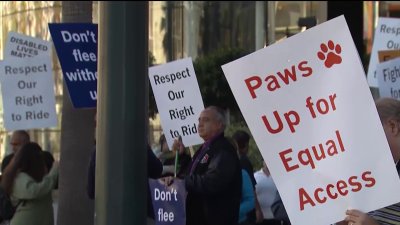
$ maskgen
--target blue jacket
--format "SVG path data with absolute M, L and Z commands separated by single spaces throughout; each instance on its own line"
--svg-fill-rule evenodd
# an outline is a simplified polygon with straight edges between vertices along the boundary
M 255 208 L 255 199 L 252 182 L 248 173 L 246 170 L 242 169 L 242 193 L 240 206 L 239 217 L 239 223 L 241 223 L 247 220 L 247 214 L 252 210 Z

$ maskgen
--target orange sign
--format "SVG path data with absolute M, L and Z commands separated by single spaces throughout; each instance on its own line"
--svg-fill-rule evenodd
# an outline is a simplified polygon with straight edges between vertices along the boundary
M 400 57 L 400 50 L 381 50 L 383 51 L 378 51 L 379 63 L 384 62 L 395 58 Z

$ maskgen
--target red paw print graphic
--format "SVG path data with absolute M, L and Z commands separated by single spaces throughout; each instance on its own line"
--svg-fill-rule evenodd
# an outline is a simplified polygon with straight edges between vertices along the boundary
M 327 45 L 323 43 L 320 45 L 321 51 L 319 51 L 317 55 L 320 60 L 325 60 L 324 65 L 328 68 L 332 67 L 335 64 L 340 64 L 342 61 L 342 59 L 340 55 L 341 51 L 341 47 L 338 43 L 335 47 L 334 41 L 329 40 L 327 44 Z

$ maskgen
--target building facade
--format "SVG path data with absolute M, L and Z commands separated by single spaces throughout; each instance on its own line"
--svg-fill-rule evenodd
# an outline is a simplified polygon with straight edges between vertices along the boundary
M 232 2 L 214 1 L 149 1 L 149 51 L 153 57 L 153 64 L 160 64 L 190 56 L 194 61 L 197 57 L 209 54 L 219 49 L 236 47 L 252 52 L 284 39 L 315 25 L 328 20 L 328 1 L 236 1 Z M 0 5 L 0 58 L 3 59 L 3 51 L 9 30 L 50 41 L 51 39 L 47 23 L 58 23 L 62 21 L 62 1 L 2 1 Z M 55 84 L 54 88 L 56 96 L 56 109 L 58 116 L 58 126 L 44 129 L 34 129 L 29 131 L 33 140 L 37 142 L 45 149 L 53 152 L 57 159 L 60 148 L 60 137 L 63 87 L 63 80 L 62 73 L 55 50 L 53 49 L 53 72 Z M 377 2 L 371 1 L 362 3 L 363 17 L 363 31 L 362 35 L 366 48 L 366 55 L 370 52 L 374 27 L 379 16 L 400 16 L 399 4 L 391 2 Z M 8 141 L 10 134 L 3 126 L 2 107 L 0 103 L 0 155 L 1 159 L 9 150 Z M 150 118 L 150 140 L 154 148 L 162 131 L 159 117 Z M 97 23 L 98 14 L 97 7 L 97 2 L 93 2 L 93 22 Z

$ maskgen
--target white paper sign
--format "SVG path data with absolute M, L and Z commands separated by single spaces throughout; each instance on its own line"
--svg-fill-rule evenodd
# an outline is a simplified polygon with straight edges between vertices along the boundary
M 390 97 L 395 99 L 400 100 L 400 58 L 397 58 L 378 64 L 376 68 L 379 87 L 380 98 L 381 97 Z
M 5 59 L 9 57 L 16 57 L 21 58 L 41 56 L 50 56 L 51 52 L 51 46 L 50 42 L 41 39 L 28 36 L 14 32 L 9 32 L 8 35 L 5 48 L 4 57 Z
M 149 68 L 149 77 L 160 116 L 162 126 L 169 148 L 172 149 L 173 140 L 180 135 L 185 146 L 195 145 L 203 143 L 203 140 L 199 137 L 197 129 L 198 121 L 199 116 L 204 107 L 196 76 L 191 58 L 187 58 L 165 64 L 156 66 Z
M 380 17 L 378 21 L 378 25 L 375 31 L 373 44 L 368 70 L 368 76 L 367 74 L 369 86 L 374 87 L 378 87 L 378 81 L 376 77 L 376 67 L 379 62 L 378 57 L 378 51 L 383 50 L 391 50 L 400 49 L 400 40 L 399 42 L 400 34 L 400 18 L 386 18 Z
M 223 66 L 222 67 L 230 86 L 256 142 L 271 172 L 291 221 L 293 225 L 317 225 L 333 223 L 344 219 L 346 209 L 353 208 L 368 211 L 374 210 L 400 201 L 400 182 L 375 105 L 368 87 L 360 60 L 344 17 L 340 16 L 292 37 L 282 42 L 260 50 Z
M 22 59 L 10 57 L 5 59 L 0 65 L 1 87 L 4 111 L 4 124 L 6 129 L 10 131 L 12 130 L 53 127 L 57 125 L 57 119 L 55 107 L 54 80 L 53 81 L 51 62 L 50 57 L 44 56 L 45 57 L 24 58 Z

